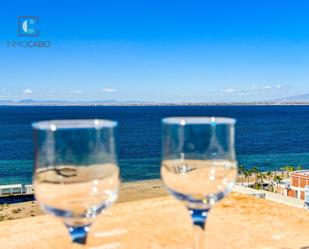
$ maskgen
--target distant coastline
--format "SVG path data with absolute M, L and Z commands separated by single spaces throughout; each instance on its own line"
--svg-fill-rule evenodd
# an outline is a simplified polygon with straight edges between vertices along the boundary
M 22 100 L 18 101 L 0 101 L 0 106 L 234 106 L 285 106 L 289 105 L 294 106 L 309 106 L 309 101 L 263 101 L 241 102 L 152 102 L 130 101 L 117 101 L 113 100 L 109 101 L 110 100 L 104 101 L 64 101 L 42 100 L 43 101 L 37 100 Z

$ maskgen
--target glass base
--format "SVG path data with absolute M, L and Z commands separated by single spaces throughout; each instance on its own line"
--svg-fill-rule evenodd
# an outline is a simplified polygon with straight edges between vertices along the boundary
M 46 205 L 41 205 L 41 207 L 44 211 L 62 219 L 68 230 L 72 239 L 72 242 L 80 244 L 85 244 L 86 242 L 88 231 L 90 230 L 90 226 L 93 221 L 93 220 L 101 211 L 107 207 L 107 206 L 108 205 L 104 204 L 100 206 L 95 208 L 91 208 L 87 210 L 88 211 L 84 214 L 77 216 L 72 212 L 71 211 L 54 208 Z

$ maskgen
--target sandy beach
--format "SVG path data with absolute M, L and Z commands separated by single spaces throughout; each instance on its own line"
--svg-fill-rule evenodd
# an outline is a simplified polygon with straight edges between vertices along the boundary
M 117 203 L 134 201 L 139 200 L 152 198 L 166 196 L 168 194 L 164 188 L 163 184 L 161 180 L 147 180 L 149 181 L 144 181 L 124 183 L 121 185 L 120 194 Z M 44 214 L 40 208 L 37 201 L 29 201 L 25 202 L 9 204 L 4 204 L 0 205 L 0 221 L 17 219 L 29 217 L 36 216 Z
M 169 195 L 165 189 L 163 183 L 160 179 L 155 179 L 157 180 L 152 180 L 132 182 L 123 183 L 121 184 L 120 193 L 117 203 L 127 202 L 153 198 L 165 196 Z M 18 219 L 28 217 L 36 216 L 44 214 L 39 206 L 37 201 L 29 201 L 25 202 L 9 204 L 4 204 L 0 205 L 0 221 Z M 243 180 L 245 182 L 248 180 L 239 175 L 237 181 L 240 182 Z M 251 175 L 249 181 L 254 181 L 255 177 Z M 286 172 L 283 177 L 285 178 L 287 177 Z M 278 175 L 281 175 L 281 172 L 277 172 Z

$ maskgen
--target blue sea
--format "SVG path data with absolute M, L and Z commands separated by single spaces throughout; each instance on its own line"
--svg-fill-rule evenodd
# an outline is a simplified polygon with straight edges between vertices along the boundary
M 160 178 L 161 128 L 161 119 L 170 116 L 220 116 L 237 118 L 236 135 L 236 143 L 238 162 L 248 168 L 256 167 L 264 171 L 278 169 L 285 165 L 302 166 L 309 169 L 309 106 L 161 106 L 145 107 L 137 106 L 97 107 L 89 106 L 47 107 L 39 106 L 33 107 L 27 106 L 0 106 L 0 184 L 20 183 L 25 184 L 31 182 L 33 167 L 33 143 L 31 123 L 35 121 L 55 119 L 74 119 L 97 118 L 111 119 L 119 122 L 118 132 L 119 162 L 123 181 L 131 181 Z

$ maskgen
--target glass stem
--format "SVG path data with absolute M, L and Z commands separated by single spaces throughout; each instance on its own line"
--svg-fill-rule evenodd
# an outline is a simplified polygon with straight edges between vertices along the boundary
M 66 225 L 70 234 L 71 238 L 73 243 L 83 244 L 87 244 L 86 243 L 88 232 L 90 228 L 90 223 L 89 225 L 79 226 L 74 226 Z
M 194 245 L 194 249 L 205 249 L 205 226 L 207 217 L 209 210 L 210 209 L 189 209 L 190 214 L 192 218 L 193 226 Z

